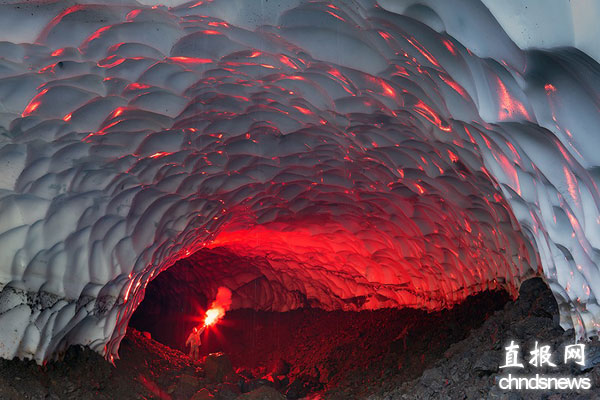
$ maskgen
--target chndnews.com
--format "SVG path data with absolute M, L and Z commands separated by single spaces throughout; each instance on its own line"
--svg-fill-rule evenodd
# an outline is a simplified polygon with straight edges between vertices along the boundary
M 592 384 L 591 379 L 587 377 L 564 377 L 548 376 L 537 374 L 534 376 L 520 376 L 510 374 L 501 378 L 498 381 L 499 387 L 503 390 L 589 390 Z

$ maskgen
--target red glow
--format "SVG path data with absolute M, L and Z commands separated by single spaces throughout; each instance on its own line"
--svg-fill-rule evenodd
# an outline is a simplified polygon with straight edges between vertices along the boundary
M 221 309 L 210 309 L 206 311 L 206 315 L 204 323 L 206 327 L 216 324 L 220 319 L 223 314 L 224 316 L 224 311 Z
M 432 108 L 420 100 L 415 106 L 415 111 L 419 113 L 429 121 L 434 124 L 440 129 L 447 132 L 450 132 L 452 128 L 449 126 L 443 125 L 440 117 L 434 112 Z
M 166 400 L 172 398 L 168 393 L 164 391 L 152 380 L 144 376 L 140 373 L 137 380 L 151 393 L 157 398 L 161 400 Z
M 334 68 L 330 68 L 327 72 L 346 84 L 348 84 L 348 81 L 340 71 Z
M 124 42 L 120 42 L 115 44 L 110 47 L 107 53 L 109 54 L 114 53 L 123 45 L 126 43 Z
M 468 136 L 471 142 L 471 143 L 475 144 L 476 142 L 473 136 L 467 127 L 465 126 L 464 128 L 466 133 Z
M 566 165 L 564 165 L 563 170 L 567 184 L 568 189 L 569 193 L 573 199 L 577 200 L 579 197 L 579 193 L 577 181 L 574 175 L 573 174 Z
M 45 73 L 49 71 L 53 71 L 53 70 L 57 63 L 53 63 L 41 69 L 40 69 L 38 73 L 43 74 L 41 73 Z
M 451 161 L 454 163 L 458 162 L 458 156 L 451 151 L 449 150 L 447 150 L 449 156 Z
M 218 136 L 219 140 L 209 137 L 215 129 L 226 131 L 230 119 L 236 118 L 242 122 L 233 121 L 236 133 L 243 138 L 245 133 L 248 143 L 242 143 L 238 148 L 250 159 L 259 148 L 270 168 L 278 169 L 292 165 L 296 168 L 300 164 L 293 159 L 280 164 L 276 156 L 282 153 L 273 145 L 273 152 L 268 142 L 262 150 L 264 138 L 271 139 L 268 136 L 278 125 L 283 132 L 288 125 L 295 129 L 297 125 L 304 129 L 296 135 L 301 138 L 305 130 L 309 139 L 298 145 L 305 145 L 309 149 L 314 146 L 329 146 L 323 150 L 323 156 L 319 155 L 321 165 L 311 162 L 310 165 L 302 158 L 302 168 L 306 166 L 307 179 L 294 179 L 294 185 L 289 184 L 281 194 L 276 191 L 290 179 L 286 177 L 262 178 L 262 175 L 247 187 L 252 187 L 238 197 L 244 201 L 243 213 L 263 212 L 263 209 L 253 204 L 263 200 L 256 193 L 260 191 L 265 198 L 276 198 L 277 209 L 267 199 L 263 208 L 271 212 L 271 208 L 277 212 L 272 217 L 265 212 L 266 217 L 259 220 L 275 221 L 266 228 L 254 229 L 251 224 L 254 223 L 251 215 L 243 225 L 245 231 L 227 231 L 228 226 L 220 225 L 220 221 L 228 221 L 229 215 L 204 214 L 203 211 L 198 211 L 199 218 L 218 218 L 219 223 L 208 222 L 202 232 L 198 224 L 198 237 L 208 232 L 211 235 L 198 240 L 211 241 L 217 233 L 220 234 L 211 246 L 239 247 L 249 251 L 240 251 L 240 254 L 256 255 L 267 258 L 274 254 L 272 269 L 270 265 L 267 272 L 276 277 L 270 280 L 281 279 L 281 284 L 285 286 L 287 280 L 297 280 L 298 282 L 319 281 L 322 276 L 332 275 L 331 286 L 336 286 L 332 291 L 340 289 L 332 298 L 350 299 L 361 297 L 372 290 L 372 294 L 381 289 L 398 288 L 397 292 L 382 294 L 381 297 L 390 299 L 388 306 L 397 304 L 428 306 L 435 301 L 454 302 L 460 295 L 451 290 L 444 292 L 443 285 L 453 285 L 456 282 L 446 281 L 446 275 L 440 266 L 444 263 L 464 263 L 469 266 L 476 262 L 479 248 L 474 250 L 458 242 L 460 238 L 452 235 L 450 228 L 447 229 L 448 233 L 442 231 L 446 228 L 464 227 L 464 232 L 460 232 L 463 236 L 464 232 L 476 232 L 484 231 L 476 217 L 451 215 L 453 205 L 436 205 L 440 189 L 434 180 L 437 179 L 437 171 L 444 175 L 444 168 L 447 168 L 447 176 L 441 178 L 439 182 L 453 182 L 455 170 L 465 170 L 465 174 L 461 176 L 478 180 L 483 174 L 470 175 L 470 164 L 447 167 L 448 158 L 456 164 L 460 158 L 480 151 L 472 146 L 464 149 L 454 149 L 466 138 L 464 135 L 442 134 L 433 127 L 434 125 L 444 132 L 452 132 L 450 116 L 443 105 L 445 100 L 459 99 L 433 75 L 439 72 L 432 67 L 424 67 L 420 71 L 425 75 L 417 74 L 417 63 L 407 59 L 397 60 L 384 72 L 389 77 L 389 72 L 394 75 L 393 81 L 369 76 L 366 73 L 346 67 L 331 67 L 334 63 L 311 60 L 305 64 L 297 57 L 293 45 L 272 54 L 250 49 L 223 58 L 224 61 L 218 61 L 218 73 L 197 74 L 185 73 L 184 80 L 169 81 L 169 80 L 154 79 L 151 74 L 145 74 L 140 79 L 160 86 L 174 84 L 178 92 L 191 106 L 186 106 L 180 117 L 170 119 L 167 116 L 155 115 L 162 111 L 150 112 L 154 107 L 143 107 L 149 103 L 138 103 L 140 108 L 136 108 L 136 101 L 133 100 L 129 107 L 116 107 L 116 104 L 105 111 L 106 104 L 113 104 L 113 94 L 129 83 L 125 90 L 145 90 L 153 86 L 140 82 L 130 82 L 141 76 L 141 68 L 149 68 L 146 61 L 137 63 L 113 53 L 97 63 L 102 68 L 113 68 L 127 61 L 126 64 L 115 69 L 121 69 L 128 64 L 137 64 L 130 71 L 101 71 L 100 76 L 111 75 L 115 84 L 106 85 L 106 101 L 97 106 L 91 100 L 91 109 L 97 108 L 104 114 L 112 110 L 109 119 L 104 121 L 103 130 L 92 133 L 84 140 L 101 138 L 97 136 L 114 129 L 115 133 L 105 137 L 106 140 L 99 140 L 99 149 L 110 148 L 111 143 L 120 143 L 122 140 L 131 141 L 124 149 L 129 152 L 143 153 L 138 158 L 144 159 L 151 167 L 171 166 L 169 163 L 173 159 L 178 159 L 172 164 L 185 162 L 186 170 L 183 172 L 192 174 L 207 174 L 209 178 L 214 171 L 222 167 L 215 159 L 224 160 L 233 156 L 238 149 L 230 152 L 228 146 L 231 139 L 227 135 Z M 184 157 L 184 151 L 171 157 L 175 153 L 159 150 L 169 150 L 171 146 L 151 147 L 139 147 L 137 142 L 142 140 L 146 130 L 157 126 L 196 132 L 195 128 L 188 128 L 189 125 L 198 126 L 197 134 L 186 134 L 187 143 L 182 145 L 191 155 Z M 405 150 L 405 137 L 417 142 L 421 140 L 417 128 L 413 133 L 412 124 L 419 129 L 424 124 L 427 130 L 435 130 L 435 136 L 444 136 L 445 140 L 425 143 L 438 153 L 421 153 L 421 147 Z M 161 56 L 161 61 L 184 65 L 185 67 L 170 65 L 175 71 L 198 66 L 197 69 L 207 69 L 200 66 L 217 62 L 211 58 L 185 57 L 186 56 L 167 57 Z M 501 105 L 516 113 L 526 113 L 525 107 L 510 95 L 502 81 L 497 86 Z M 71 111 L 82 105 L 77 102 L 77 92 L 74 96 L 75 100 L 70 100 L 65 105 L 74 104 L 71 109 L 61 107 L 54 108 L 58 114 L 50 116 L 57 119 L 53 121 L 68 130 L 73 115 Z M 204 325 L 212 326 L 224 317 L 226 310 L 222 307 L 212 307 L 195 313 L 197 319 L 203 318 Z M 387 107 L 403 113 L 400 118 L 369 118 L 371 110 L 360 110 L 361 101 L 376 106 L 391 114 Z M 48 112 L 47 99 L 42 97 L 47 89 L 35 96 L 25 108 L 22 114 L 24 117 L 35 112 Z M 139 294 L 143 296 L 143 288 L 138 291 L 140 282 L 134 279 L 125 287 L 124 296 L 126 302 L 133 296 L 132 305 Z M 439 79 L 464 98 L 470 98 L 465 89 L 444 73 L 439 73 Z M 407 39 L 434 66 L 439 66 L 438 60 L 413 38 Z M 449 244 L 439 244 L 440 247 L 448 246 L 447 252 L 461 256 L 463 260 L 454 260 L 446 254 L 446 249 L 440 249 L 438 255 L 435 248 L 438 245 L 437 239 L 428 233 L 441 231 L 439 236 Z M 219 192 L 214 194 L 225 199 L 228 210 L 236 206 L 237 199 L 229 200 L 228 187 L 237 183 L 228 183 Z M 509 152 L 508 159 L 502 161 L 501 166 L 513 176 L 518 184 L 512 156 Z M 238 174 L 245 179 L 247 173 L 244 164 L 236 162 L 236 168 L 227 166 L 224 172 Z M 374 157 L 373 164 L 381 162 L 381 167 L 363 171 L 362 157 Z M 332 154 L 337 164 L 338 156 L 348 154 L 346 157 L 348 168 L 340 168 L 332 162 L 330 167 L 328 157 Z M 402 211 L 394 211 L 397 204 L 400 210 L 405 203 L 406 214 L 419 219 L 424 225 L 432 225 L 422 229 L 408 217 L 404 220 Z M 141 164 L 133 169 L 137 175 L 143 166 L 144 160 L 139 160 L 119 150 L 118 157 L 126 157 L 127 164 L 130 158 Z M 370 199 L 382 201 L 381 212 L 370 206 L 368 216 L 364 205 Z M 351 89 L 364 96 L 352 99 L 345 106 L 346 97 L 338 103 L 338 95 L 354 94 Z M 394 36 L 383 31 L 372 32 L 388 41 L 402 37 L 393 31 Z M 300 212 L 296 204 L 318 205 L 314 208 L 320 214 L 314 217 L 312 209 Z M 408 204 L 403 197 L 405 193 L 416 204 L 422 201 L 425 206 L 414 211 L 414 204 Z M 383 306 L 387 300 L 380 300 L 375 295 L 367 307 Z M 211 168 L 203 168 L 205 165 L 213 165 L 207 158 L 206 163 L 199 158 L 208 155 L 209 149 L 212 155 L 210 157 L 218 165 Z M 219 30 L 229 26 L 223 22 L 209 22 L 209 26 Z M 101 35 L 111 27 L 101 28 L 88 38 L 88 42 Z M 457 54 L 450 40 L 441 39 L 450 53 Z M 136 93 L 122 93 L 118 101 L 134 99 Z M 309 175 L 319 168 L 323 185 L 315 187 L 319 174 Z M 344 223 L 332 222 L 328 225 L 323 221 L 331 215 Z M 325 299 L 326 295 L 320 293 L 308 293 L 315 300 Z M 127 15 L 127 19 L 140 16 L 140 10 L 134 10 Z M 575 176 L 565 175 L 570 191 Z M 222 35 L 218 30 L 205 30 L 203 33 L 208 35 Z M 544 86 L 547 93 L 557 91 L 550 83 Z M 442 43 L 436 42 L 441 54 L 452 59 L 442 48 Z M 365 117 L 354 117 L 354 109 L 366 113 Z M 420 100 L 415 105 L 413 93 L 408 94 L 408 90 L 416 92 L 414 95 L 430 103 Z M 222 128 L 205 128 L 204 123 L 214 123 Z M 281 68 L 281 71 L 265 71 L 254 66 L 261 65 L 265 69 Z M 65 52 L 64 48 L 54 51 L 51 56 L 59 56 Z M 186 30 L 198 27 L 189 26 L 185 19 L 180 20 Z M 88 124 L 93 124 L 82 136 L 97 128 L 94 120 Z M 467 276 L 473 269 L 457 267 L 455 272 L 464 270 Z M 314 124 L 327 124 L 326 118 L 331 121 L 331 126 L 320 128 Z M 348 110 L 348 117 L 337 113 L 336 109 Z M 195 149 L 208 143 L 212 146 L 206 150 Z M 436 92 L 435 83 L 439 84 L 444 91 L 443 93 Z M 233 56 L 235 61 L 247 61 L 248 63 L 227 63 Z M 355 138 L 347 137 L 350 129 L 355 130 Z M 259 237 L 258 244 L 251 244 L 253 235 Z M 331 185 L 326 194 L 321 194 L 321 188 Z M 407 124 L 408 128 L 398 127 L 398 134 L 395 132 L 397 124 Z M 421 270 L 427 270 L 427 279 L 420 276 Z M 122 34 L 119 40 L 128 40 L 132 37 Z M 249 68 L 236 68 L 235 65 L 254 65 Z M 102 54 L 110 43 L 101 44 Z M 407 61 L 404 67 L 395 64 L 395 62 Z M 83 112 L 79 112 L 74 123 L 82 118 Z M 79 58 L 84 61 L 89 58 L 85 53 Z M 194 85 L 185 90 L 180 84 Z M 341 200 L 331 208 L 329 202 Z M 279 111 L 281 114 L 268 121 L 268 119 Z M 158 176 L 157 182 L 163 177 L 162 168 Z M 442 146 L 446 145 L 458 153 L 456 154 Z M 134 167 L 124 163 L 123 170 Z M 474 135 L 483 134 L 473 127 Z M 225 65 L 234 73 L 224 72 Z M 402 78 L 413 76 L 415 82 Z M 173 106 L 167 114 L 178 111 Z M 451 121 L 458 128 L 463 123 Z M 127 29 L 132 28 L 134 24 L 124 24 Z M 329 13 L 342 21 L 344 19 L 333 13 Z M 70 84 L 85 87 L 77 81 Z M 292 210 L 284 218 L 286 208 Z M 436 276 L 436 267 L 443 271 Z M 392 182 L 389 192 L 385 185 Z M 481 249 L 491 254 L 496 254 L 488 249 Z M 288 198 L 290 192 L 297 200 Z M 468 205 L 469 198 L 460 204 Z M 320 220 L 314 225 L 311 218 Z M 205 24 L 206 18 L 197 16 Z M 150 176 L 148 184 L 155 184 Z M 346 189 L 346 197 L 339 188 Z M 388 221 L 396 217 L 400 222 Z M 430 282 L 438 278 L 442 283 Z M 430 292 L 434 298 L 431 300 L 427 298 Z M 69 124 L 60 123 L 60 117 Z M 454 201 L 450 194 L 448 204 Z M 420 229 L 427 232 L 426 235 L 421 235 Z M 333 153 L 329 153 L 329 147 L 335 149 Z M 251 139 L 260 145 L 253 146 Z M 151 151 L 134 149 L 151 148 Z M 119 43 L 110 48 L 118 49 Z M 428 81 L 420 88 L 421 81 Z M 270 52 L 273 47 L 264 46 Z M 120 131 L 132 131 L 130 135 Z M 390 225 L 380 229 L 379 227 L 389 223 Z M 214 156 L 213 150 L 222 157 Z M 173 247 L 175 253 L 181 248 Z M 243 95 L 248 97 L 236 96 L 231 93 Z M 477 122 L 473 126 L 483 127 Z M 98 53 L 94 50 L 89 57 Z M 359 177 L 362 172 L 367 178 Z M 234 215 L 238 208 L 229 213 Z M 188 249 L 181 250 L 182 256 Z M 454 145 L 449 143 L 455 137 Z M 400 149 L 390 147 L 396 144 Z M 311 109 L 318 112 L 316 117 Z M 394 151 L 401 155 L 396 158 Z M 414 49 L 411 52 L 419 57 Z M 282 71 L 290 74 L 277 74 Z M 323 101 L 313 101 L 315 99 L 324 99 Z M 313 152 L 322 151 L 320 147 Z M 100 57 L 94 58 L 94 64 Z M 270 87 L 264 83 L 273 83 Z M 434 102 L 425 99 L 434 98 Z M 424 201 L 418 195 L 424 195 Z M 346 207 L 346 203 L 355 208 Z M 165 191 L 172 190 L 165 186 Z M 217 94 L 204 95 L 209 92 Z M 396 168 L 400 165 L 406 169 Z M 308 291 L 315 290 L 309 286 Z M 377 40 L 380 45 L 386 44 Z M 203 57 L 211 57 L 205 53 Z M 457 213 L 463 212 L 461 207 Z M 278 261 L 277 256 L 283 254 Z M 305 98 L 306 102 L 298 99 Z
M 126 20 L 131 20 L 138 16 L 141 12 L 143 10 L 139 9 L 134 9 L 136 10 L 133 10 L 126 15 Z
M 132 280 L 130 275 L 130 280 L 126 290 L 125 293 L 124 297 L 124 301 L 126 302 L 128 301 L 132 286 L 134 281 Z
M 99 67 L 106 68 L 111 68 L 118 65 L 123 63 L 127 59 L 117 56 L 118 55 L 113 55 L 99 61 L 97 64 Z
M 100 37 L 102 33 L 107 31 L 108 30 L 113 26 L 110 25 L 99 28 L 98 30 L 97 30 L 92 34 L 85 40 L 83 45 L 85 45 L 90 42 Z
M 350 232 L 340 226 L 338 222 L 321 216 L 317 222 L 304 221 L 300 224 L 275 224 L 271 227 L 257 226 L 249 229 L 223 232 L 208 246 L 212 248 L 225 247 L 235 252 L 243 253 L 249 256 L 268 257 L 272 268 L 276 271 L 293 271 L 295 277 L 297 273 L 310 279 L 330 271 L 337 274 L 341 271 L 367 271 L 368 279 L 378 282 L 402 282 L 414 289 L 429 291 L 435 284 L 409 272 L 412 268 L 410 258 L 430 253 L 429 241 L 423 238 L 411 241 L 407 246 L 394 244 L 386 250 L 391 257 L 385 260 L 372 258 L 373 252 L 387 247 L 373 240 L 365 240 L 363 235 Z M 459 226 L 463 228 L 460 236 L 478 231 L 478 223 L 465 214 L 441 218 L 446 214 L 436 214 L 440 221 L 442 229 Z M 422 181 L 411 181 L 406 182 L 417 195 L 424 195 L 429 191 Z M 403 234 L 403 228 L 394 231 L 394 235 L 415 237 L 408 219 L 400 224 L 408 229 Z M 445 246 L 443 251 L 451 252 L 462 270 L 467 267 L 459 259 L 458 247 Z M 353 294 L 355 289 L 355 280 L 341 280 L 338 284 Z M 401 294 L 399 300 L 405 303 L 415 301 L 421 306 L 425 305 L 422 298 L 413 299 L 410 294 Z M 473 257 L 485 257 L 485 251 L 479 247 L 472 247 L 469 251 Z M 407 271 L 407 273 L 390 276 L 388 271 Z M 284 254 L 294 254 L 294 258 L 280 257 Z M 460 292 L 461 297 L 469 294 Z M 348 258 L 343 254 L 353 254 Z M 448 289 L 454 294 L 454 289 Z
M 148 157 L 155 159 L 155 158 L 159 158 L 173 154 L 172 152 L 159 152 L 155 153 Z
M 307 79 L 302 76 L 296 75 L 282 75 L 282 79 L 299 80 L 305 80 Z
M 83 5 L 75 5 L 73 6 L 68 8 L 61 13 L 56 17 L 53 19 L 53 23 L 55 19 L 57 22 L 65 16 L 74 12 L 81 10 L 82 10 L 86 7 Z
M 343 18 L 330 11 L 327 11 L 325 12 L 340 20 L 344 22 L 347 22 Z
M 151 87 L 150 85 L 136 82 L 135 82 L 128 85 L 125 90 L 127 91 L 132 90 L 138 90 L 147 89 Z
M 39 102 L 33 102 L 33 101 L 29 103 L 22 114 L 23 117 L 29 115 L 38 108 L 41 103 Z
M 525 108 L 523 104 L 515 98 L 511 96 L 503 82 L 498 76 L 496 79 L 498 86 L 498 91 L 500 104 L 500 108 L 498 117 L 502 120 L 513 118 L 520 114 L 523 117 L 529 120 L 531 119 Z
M 406 38 L 406 40 L 418 50 L 430 63 L 438 67 L 440 67 L 440 66 L 436 59 L 414 38 Z
M 347 92 L 352 95 L 354 95 L 354 93 L 349 89 L 349 85 L 350 85 L 348 81 L 341 73 L 338 69 L 334 68 L 330 68 L 327 72 L 332 76 L 339 80 L 342 84 L 342 86 L 346 92 Z
M 503 153 L 494 151 L 494 157 L 500 164 L 503 170 L 512 181 L 512 188 L 521 196 L 520 181 L 519 183 L 518 173 L 514 165 L 510 161 Z
M 287 56 L 283 55 L 282 54 L 279 58 L 280 61 L 287 66 L 294 69 L 298 69 L 298 68 Z
M 229 24 L 225 22 L 221 22 L 213 21 L 208 23 L 209 26 L 217 27 L 221 27 L 228 28 L 229 26 Z
M 23 111 L 22 116 L 23 117 L 27 116 L 34 112 L 39 107 L 41 103 L 40 98 L 49 91 L 47 90 L 49 89 L 44 89 L 33 98 Z
M 446 39 L 443 39 L 442 41 L 444 45 L 451 54 L 456 55 L 456 51 L 453 44 L 450 40 Z
M 390 41 L 392 38 L 390 34 L 386 32 L 382 31 L 378 31 L 379 35 L 387 41 Z
M 293 108 L 297 109 L 299 111 L 303 114 L 307 115 L 311 115 L 314 113 L 308 109 L 303 107 L 297 106 L 293 106 Z
M 111 116 L 113 118 L 120 116 L 126 108 L 124 107 L 117 107 L 113 112 Z
M 379 79 L 379 83 L 383 90 L 383 92 L 386 96 L 391 97 L 396 97 L 396 93 L 394 89 L 384 80 L 383 79 Z
M 395 98 L 397 94 L 396 93 L 396 92 L 391 85 L 387 83 L 384 79 L 370 76 L 368 76 L 367 79 L 372 82 L 378 85 L 382 90 L 382 94 L 388 97 Z
M 177 57 L 170 57 L 166 59 L 177 63 L 186 64 L 204 64 L 211 63 L 214 61 L 211 59 L 200 58 L 192 57 L 187 57 L 181 56 Z
M 464 220 L 465 226 L 465 230 L 466 228 L 467 232 L 471 233 L 472 231 L 471 225 L 469 223 L 467 219 Z
M 442 80 L 443 81 L 465 99 L 468 99 L 469 97 L 463 88 L 458 84 L 450 78 L 445 77 L 443 74 L 439 75 Z
M 409 77 L 410 75 L 406 69 L 397 65 L 395 65 L 396 72 L 392 73 L 392 76 L 396 76 L 399 75 Z
M 225 287 L 219 287 L 215 299 L 212 303 L 210 308 L 205 312 L 204 326 L 208 327 L 214 325 L 218 322 L 224 317 L 226 312 L 231 306 L 231 298 L 232 294 L 230 290 Z
M 547 85 L 546 83 L 544 87 L 547 94 L 548 95 L 549 95 L 554 92 L 556 92 L 556 90 L 555 86 L 549 83 Z
M 46 37 L 50 30 L 54 28 L 62 19 L 64 17 L 67 15 L 85 8 L 85 5 L 78 4 L 70 7 L 66 9 L 51 20 L 44 30 L 41 34 L 40 37 Z
M 509 142 L 507 142 L 507 145 L 513 154 L 514 155 L 514 159 L 515 163 L 519 163 L 520 159 L 520 156 L 516 150 L 513 144 Z

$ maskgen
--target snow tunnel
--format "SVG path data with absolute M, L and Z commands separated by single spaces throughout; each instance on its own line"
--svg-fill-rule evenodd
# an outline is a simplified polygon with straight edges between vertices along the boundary
M 87 2 L 29 2 L 0 5 L 0 356 L 26 358 L 42 363 L 76 344 L 87 346 L 112 360 L 146 289 L 178 260 L 187 260 L 199 298 L 212 299 L 220 286 L 232 290 L 232 310 L 284 312 L 302 309 L 353 311 L 409 308 L 433 311 L 449 308 L 478 293 L 499 288 L 516 297 L 521 281 L 537 275 L 544 278 L 558 302 L 562 327 L 574 327 L 578 337 L 597 335 L 600 249 L 599 181 L 600 68 L 594 46 L 580 38 L 586 22 L 577 5 L 545 9 L 568 20 L 544 45 L 530 38 L 545 35 L 546 24 L 525 36 L 515 21 L 485 2 L 445 1 L 196 1 L 164 5 L 100 0 Z M 180 293 L 190 282 L 182 277 L 168 281 L 163 293 Z

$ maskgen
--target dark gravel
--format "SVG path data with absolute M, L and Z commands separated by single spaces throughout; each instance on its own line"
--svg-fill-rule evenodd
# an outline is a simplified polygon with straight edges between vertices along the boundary
M 541 279 L 536 278 L 527 281 L 522 285 L 519 298 L 514 302 L 508 302 L 502 310 L 496 312 L 480 327 L 472 331 L 466 339 L 450 346 L 441 359 L 423 373 L 419 378 L 399 384 L 398 388 L 370 396 L 368 400 L 417 399 L 546 399 L 550 400 L 569 399 L 600 399 L 600 344 L 596 339 L 586 342 L 586 367 L 581 367 L 572 363 L 565 365 L 563 361 L 564 345 L 574 344 L 574 330 L 565 331 L 558 326 L 558 308 L 550 290 Z M 510 372 L 523 376 L 533 376 L 537 373 L 551 376 L 580 377 L 590 377 L 592 384 L 592 389 L 576 391 L 560 390 L 546 391 L 522 390 L 502 391 L 498 384 L 498 380 Z M 557 364 L 557 368 L 537 368 L 529 364 L 529 351 L 533 349 L 536 339 L 540 345 L 551 345 L 552 361 Z M 499 366 L 505 364 L 505 348 L 513 340 L 521 346 L 520 361 L 525 365 L 525 369 L 500 370 Z

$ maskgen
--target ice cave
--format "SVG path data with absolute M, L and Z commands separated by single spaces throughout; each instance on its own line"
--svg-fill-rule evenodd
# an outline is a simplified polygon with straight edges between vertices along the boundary
M 576 342 L 596 338 L 600 325 L 600 85 L 599 4 L 590 1 L 396 0 L 155 0 L 10 0 L 0 3 L 0 358 L 40 368 L 61 361 L 75 345 L 106 359 L 111 368 L 126 359 L 119 346 L 134 327 L 137 340 L 155 340 L 185 355 L 185 338 L 223 287 L 231 294 L 226 311 L 239 327 L 223 316 L 221 333 L 207 332 L 203 352 L 226 349 L 235 367 L 243 365 L 243 357 L 231 355 L 251 342 L 267 353 L 291 331 L 317 320 L 322 336 L 355 330 L 357 324 L 378 326 L 379 335 L 390 331 L 399 311 L 429 322 L 424 332 L 448 330 L 455 310 L 474 300 L 482 321 L 507 302 L 517 301 L 522 284 L 532 277 L 548 286 L 557 306 L 555 325 Z M 140 398 L 179 398 L 139 378 L 154 395 Z M 253 333 L 245 324 L 271 323 L 270 335 Z M 363 342 L 367 353 L 379 340 L 375 333 Z M 203 388 L 208 399 L 219 394 Z

